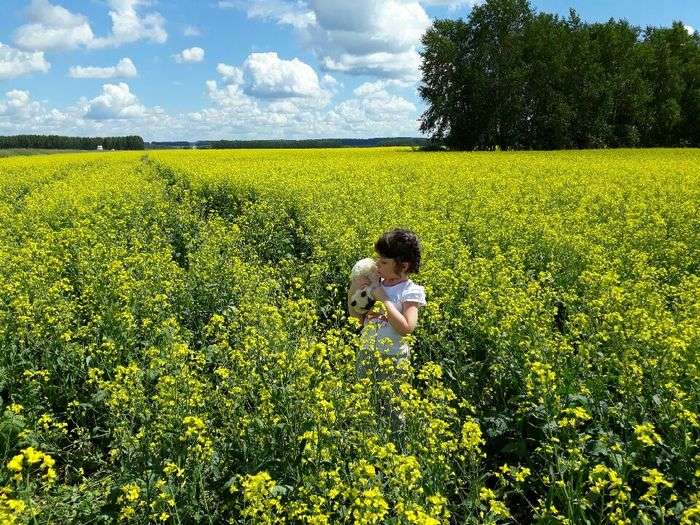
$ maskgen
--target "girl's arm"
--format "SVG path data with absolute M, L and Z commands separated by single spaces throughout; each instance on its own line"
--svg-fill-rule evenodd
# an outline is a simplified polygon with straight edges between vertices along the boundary
M 403 311 L 399 311 L 393 303 L 388 298 L 385 292 L 379 287 L 375 292 L 375 298 L 383 303 L 387 312 L 386 316 L 389 323 L 401 336 L 405 336 L 411 334 L 417 325 L 419 304 L 415 302 L 405 302 L 403 306 Z

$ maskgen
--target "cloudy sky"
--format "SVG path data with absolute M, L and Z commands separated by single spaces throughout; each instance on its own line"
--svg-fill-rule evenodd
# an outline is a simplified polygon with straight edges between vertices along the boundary
M 418 119 L 424 107 L 417 94 L 420 37 L 434 18 L 465 17 L 476 0 L 109 0 L 2 0 L 3 16 L 0 20 L 0 135 L 23 133 L 50 133 L 72 135 L 138 134 L 149 140 L 418 136 Z M 573 6 L 586 21 L 604 21 L 611 17 L 627 19 L 637 25 L 668 25 L 675 20 L 700 29 L 700 0 L 533 0 L 537 10 L 565 14 Z

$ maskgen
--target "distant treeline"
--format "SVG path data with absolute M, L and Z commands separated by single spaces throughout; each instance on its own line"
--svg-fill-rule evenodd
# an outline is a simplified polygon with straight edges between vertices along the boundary
M 295 140 L 225 140 L 188 142 L 184 141 L 162 142 L 148 142 L 145 147 L 152 149 L 167 148 L 188 148 L 192 147 L 218 149 L 265 149 L 288 148 L 331 148 L 354 147 L 376 147 L 399 146 L 423 146 L 429 141 L 423 138 L 407 137 L 391 137 L 389 138 L 352 139 L 317 139 Z
M 72 137 L 52 135 L 18 135 L 16 136 L 0 136 L 0 149 L 23 148 L 46 149 L 96 150 L 98 146 L 102 146 L 104 150 L 141 150 L 145 149 L 145 144 L 141 136 L 106 137 Z
M 456 149 L 549 149 L 615 147 L 700 146 L 700 34 L 690 34 L 682 22 L 675 22 L 670 28 L 636 27 L 623 20 L 604 23 L 583 23 L 572 9 L 568 19 L 546 13 L 536 13 L 527 0 L 489 0 L 472 9 L 467 20 L 437 19 L 423 37 L 421 97 L 429 104 L 422 117 L 421 131 L 432 134 L 434 141 Z

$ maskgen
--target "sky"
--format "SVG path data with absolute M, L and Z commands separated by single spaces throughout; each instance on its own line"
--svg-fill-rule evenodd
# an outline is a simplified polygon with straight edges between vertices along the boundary
M 435 18 L 466 18 L 477 0 L 61 0 L 1 0 L 4 15 L 0 21 L 0 135 L 31 133 L 91 136 L 140 135 L 146 140 L 278 139 L 419 136 L 419 117 L 426 107 L 418 95 L 420 37 Z M 626 19 L 637 26 L 668 26 L 678 19 L 691 32 L 700 27 L 700 0 L 531 0 L 535 10 L 566 15 L 573 7 L 586 22 Z

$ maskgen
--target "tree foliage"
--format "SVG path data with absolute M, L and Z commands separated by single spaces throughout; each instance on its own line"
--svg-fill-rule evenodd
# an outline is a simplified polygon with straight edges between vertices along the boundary
M 487 0 L 484 4 L 474 7 L 466 20 L 436 20 L 422 38 L 422 82 L 418 91 L 428 105 L 421 119 L 421 131 L 454 149 L 542 149 L 653 146 L 700 146 L 700 34 L 689 34 L 681 22 L 676 22 L 669 28 L 638 28 L 623 20 L 584 24 L 573 10 L 566 19 L 552 14 L 535 12 L 528 0 Z
M 141 150 L 145 149 L 144 140 L 139 136 L 107 137 L 72 137 L 52 135 L 18 135 L 14 136 L 0 136 L 0 149 L 26 148 L 47 149 L 95 150 L 98 146 L 102 146 L 106 150 Z

